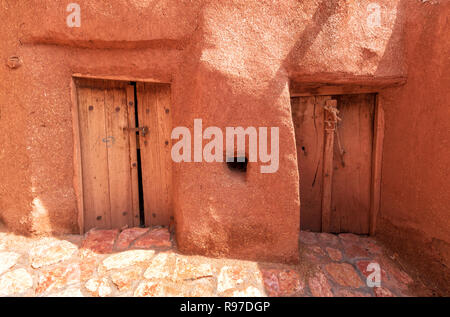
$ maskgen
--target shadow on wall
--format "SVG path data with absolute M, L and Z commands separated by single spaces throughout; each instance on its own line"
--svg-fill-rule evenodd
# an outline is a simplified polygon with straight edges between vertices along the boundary
M 450 161 L 449 139 L 450 121 L 449 93 L 450 78 L 446 72 L 450 67 L 448 56 L 450 45 L 447 39 L 450 2 L 435 1 L 423 2 L 402 0 L 398 9 L 401 22 L 394 30 L 392 42 L 402 39 L 405 50 L 405 58 L 408 69 L 408 78 L 405 86 L 384 91 L 379 95 L 385 111 L 386 125 L 383 159 L 381 205 L 377 236 L 399 254 L 402 259 L 417 271 L 417 276 L 448 296 L 450 281 L 450 219 L 447 212 L 450 201 L 449 185 Z M 390 66 L 382 60 L 379 67 L 385 68 Z M 400 30 L 401 37 L 396 35 L 396 30 Z M 388 48 L 394 44 L 390 42 Z
M 298 38 L 286 57 L 282 62 L 279 69 L 273 79 L 275 81 L 279 78 L 285 76 L 286 69 L 288 72 L 295 61 L 301 61 L 308 52 L 310 48 L 322 30 L 324 26 L 333 15 L 337 12 L 338 6 L 340 1 L 338 0 L 331 1 L 323 0 L 317 7 L 312 19 Z M 263 95 L 273 96 L 273 98 L 277 97 L 281 94 L 281 90 L 277 91 L 271 91 Z M 272 83 L 269 87 L 278 86 L 273 84 Z

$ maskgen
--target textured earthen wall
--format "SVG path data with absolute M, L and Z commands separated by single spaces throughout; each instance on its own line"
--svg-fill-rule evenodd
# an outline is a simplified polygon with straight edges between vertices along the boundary
M 400 1 L 378 0 L 381 10 L 380 25 L 369 25 L 367 7 L 372 1 L 317 0 L 301 1 L 177 1 L 135 0 L 106 2 L 77 0 L 81 7 L 81 28 L 68 28 L 66 24 L 66 1 L 6 1 L 2 0 L 0 13 L 1 57 L 3 61 L 11 55 L 19 55 L 24 64 L 18 69 L 10 69 L 2 62 L 0 76 L 0 101 L 1 105 L 0 144 L 0 216 L 10 228 L 23 233 L 74 232 L 78 231 L 76 199 L 74 187 L 71 81 L 72 73 L 108 77 L 165 81 L 172 83 L 173 111 L 173 125 L 192 127 L 194 118 L 202 118 L 204 126 L 280 126 L 280 168 L 276 174 L 260 174 L 259 163 L 250 163 L 245 181 L 232 175 L 223 163 L 181 163 L 174 166 L 174 196 L 177 241 L 181 250 L 186 252 L 264 260 L 293 261 L 297 258 L 297 240 L 299 228 L 299 213 L 298 172 L 288 86 L 289 79 L 301 81 L 380 81 L 405 75 L 402 40 L 403 15 L 398 8 Z
M 406 60 L 408 67 L 408 80 L 405 86 L 380 94 L 386 113 L 386 125 L 382 174 L 382 190 L 378 237 L 382 238 L 402 256 L 419 268 L 419 276 L 425 281 L 433 281 L 440 288 L 449 292 L 450 278 L 450 140 L 450 58 L 450 27 L 449 23 L 450 9 L 450 1 L 429 1 L 423 4 L 418 1 L 404 1 L 403 10 L 407 15 L 404 40 L 406 49 Z

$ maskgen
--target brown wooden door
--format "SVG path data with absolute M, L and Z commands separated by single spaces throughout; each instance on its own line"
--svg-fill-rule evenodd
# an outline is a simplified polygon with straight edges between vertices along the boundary
M 301 230 L 336 232 L 349 232 L 366 235 L 369 231 L 369 221 L 371 198 L 373 127 L 375 100 L 375 94 L 361 94 L 359 95 L 322 96 L 309 96 L 292 98 L 292 111 L 295 130 L 300 180 L 301 220 Z M 339 112 L 338 116 L 341 120 L 334 124 L 326 124 L 333 116 L 327 109 L 334 104 Z
M 144 135 L 140 132 L 139 140 L 142 165 L 142 179 L 145 222 L 146 226 L 155 225 L 161 225 L 168 226 L 173 215 L 172 206 L 172 171 L 171 148 L 171 109 L 170 84 L 144 83 L 137 83 L 138 112 L 139 126 L 148 128 L 148 133 Z
M 131 107 L 129 103 L 134 101 L 134 87 L 122 82 L 117 82 L 98 80 L 76 79 L 77 90 L 82 179 L 83 221 L 85 231 L 94 228 L 119 228 L 135 226 L 139 224 L 139 215 L 136 162 L 136 137 L 129 133 L 126 129 L 135 125 L 134 112 L 134 103 Z

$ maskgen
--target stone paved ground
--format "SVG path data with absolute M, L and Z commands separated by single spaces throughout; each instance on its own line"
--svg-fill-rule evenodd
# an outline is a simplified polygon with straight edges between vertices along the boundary
M 88 232 L 85 236 L 69 235 L 60 237 L 30 238 L 12 234 L 4 230 L 0 234 L 0 296 L 213 296 L 396 296 L 429 295 L 428 290 L 419 282 L 415 281 L 398 266 L 374 239 L 350 234 L 334 234 L 302 232 L 300 242 L 300 265 L 286 265 L 235 260 L 215 259 L 198 256 L 186 256 L 178 253 L 168 231 L 163 228 L 130 228 L 122 231 L 114 230 L 98 230 Z M 381 287 L 370 288 L 366 284 L 366 276 L 372 271 L 367 267 L 373 261 L 381 266 Z

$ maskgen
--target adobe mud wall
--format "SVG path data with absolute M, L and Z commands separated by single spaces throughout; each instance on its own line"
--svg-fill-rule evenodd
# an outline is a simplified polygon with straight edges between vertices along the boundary
M 418 267 L 418 277 L 425 281 L 431 281 L 448 295 L 450 294 L 450 171 L 450 73 L 450 44 L 449 31 L 450 1 L 429 1 L 423 4 L 417 1 L 408 1 L 405 29 L 405 58 L 408 68 L 408 80 L 405 86 L 382 93 L 381 98 L 385 111 L 386 124 L 383 156 L 381 206 L 377 237 L 381 238 L 408 262 Z
M 223 3 L 207 1 L 142 1 L 132 0 L 103 3 L 83 0 L 76 1 L 81 7 L 81 28 L 69 28 L 66 24 L 66 1 L 0 1 L 1 36 L 0 53 L 3 61 L 15 54 L 23 62 L 19 68 L 12 69 L 4 62 L 0 64 L 0 216 L 10 229 L 26 234 L 78 232 L 78 215 L 74 177 L 71 83 L 73 74 L 131 80 L 152 80 L 172 83 L 173 125 L 192 128 L 194 118 L 202 118 L 204 126 L 229 126 L 278 126 L 280 130 L 280 169 L 274 174 L 260 174 L 259 163 L 250 163 L 245 182 L 233 176 L 223 163 L 174 163 L 174 207 L 177 243 L 183 252 L 262 260 L 291 262 L 297 260 L 298 248 L 299 214 L 298 171 L 289 97 L 289 81 L 311 81 L 361 83 L 383 83 L 406 75 L 403 40 L 404 18 L 409 14 L 405 7 L 422 5 L 419 1 L 411 0 L 346 1 L 342 0 L 230 1 Z M 386 166 L 383 177 L 386 187 L 405 189 L 387 175 L 390 168 L 394 176 L 395 147 L 406 142 L 402 130 L 397 129 L 389 111 L 386 138 Z M 382 219 L 393 219 L 397 208 L 390 208 L 389 199 L 383 199 Z M 381 10 L 380 20 L 369 19 L 368 5 L 376 2 Z M 436 197 L 436 212 L 444 215 L 443 202 Z M 393 204 L 404 209 L 410 204 L 406 202 Z M 420 166 L 415 159 L 411 159 L 411 167 Z

